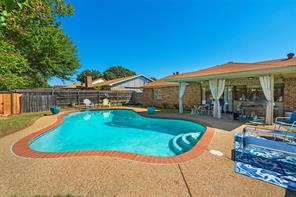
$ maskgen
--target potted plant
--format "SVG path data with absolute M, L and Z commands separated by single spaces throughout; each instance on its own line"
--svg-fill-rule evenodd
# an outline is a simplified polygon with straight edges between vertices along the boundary
M 147 113 L 150 114 L 154 114 L 155 113 L 155 109 L 157 109 L 153 106 L 147 106 Z
M 58 114 L 60 111 L 62 109 L 58 106 L 53 106 L 49 108 L 51 109 L 49 110 L 53 113 L 51 114 Z

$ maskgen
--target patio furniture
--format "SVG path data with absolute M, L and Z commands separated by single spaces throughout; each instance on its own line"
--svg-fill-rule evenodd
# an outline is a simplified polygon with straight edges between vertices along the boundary
M 197 105 L 194 105 L 191 109 L 191 115 L 193 115 L 197 114 L 197 109 L 198 109 Z
M 255 118 L 257 117 L 253 118 L 248 122 L 254 125 L 258 125 L 256 126 L 260 125 L 264 125 L 265 123 L 264 124 L 264 119 L 262 118 Z
M 274 139 L 279 138 L 283 138 L 283 140 L 295 141 L 296 139 L 296 133 L 286 130 L 287 131 L 280 130 L 276 130 L 268 128 L 257 127 L 253 127 L 249 126 L 250 127 L 246 127 L 243 129 L 244 135 L 245 135 L 249 133 L 254 133 L 264 135 L 269 135 L 273 136 Z
M 208 113 L 208 106 L 207 104 L 203 104 L 198 106 L 196 105 L 195 104 L 191 110 L 191 114 L 193 115 L 197 114 L 198 115 L 203 115 L 207 113 Z
M 94 107 L 94 104 L 88 99 L 84 99 L 83 102 L 85 106 L 85 108 L 90 107 Z
M 272 151 L 283 153 L 290 155 L 296 156 L 296 147 L 295 143 L 290 143 L 293 141 L 289 140 L 285 140 L 288 138 L 295 140 L 296 135 L 292 132 L 287 132 L 278 130 L 274 130 L 265 128 L 250 127 L 246 127 L 243 131 L 242 139 L 242 143 L 241 145 L 243 150 L 239 157 L 243 157 L 242 156 L 247 148 L 250 147 L 266 149 Z M 284 137 L 284 141 L 279 141 L 275 139 L 279 137 Z M 275 138 L 274 139 L 270 139 L 265 135 L 271 135 Z M 251 133 L 252 132 L 258 134 L 256 135 L 247 135 Z
M 111 103 L 109 99 L 105 98 L 104 98 L 102 103 L 102 107 L 109 107 L 110 108 L 111 107 Z
M 284 153 L 290 155 L 296 156 L 296 146 L 288 143 L 287 142 L 277 141 L 267 139 L 263 138 L 259 138 L 255 136 L 244 136 L 243 139 L 242 147 L 243 149 L 241 156 L 244 154 L 246 148 L 250 147 L 261 148 L 277 152 Z
M 296 110 L 294 113 L 293 111 L 290 117 L 276 117 L 275 122 L 275 130 L 277 125 L 278 125 L 278 129 L 279 129 L 283 126 L 286 126 L 290 128 L 287 130 L 291 131 L 294 127 L 295 125 L 296 127 Z
M 265 113 L 266 109 L 263 107 L 265 106 L 259 103 L 257 104 L 246 102 L 245 102 L 241 104 L 239 108 L 240 118 L 243 119 L 250 119 L 256 117 L 265 117 Z

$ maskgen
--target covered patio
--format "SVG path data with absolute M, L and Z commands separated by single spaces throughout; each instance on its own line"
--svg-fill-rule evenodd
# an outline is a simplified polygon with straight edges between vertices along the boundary
M 210 101 L 212 108 L 212 116 L 220 120 L 221 116 L 221 111 L 231 113 L 241 118 L 262 120 L 267 124 L 272 124 L 275 116 L 283 116 L 286 110 L 284 104 L 284 95 L 285 81 L 296 78 L 296 63 L 295 58 L 289 58 L 276 60 L 253 63 L 237 63 L 231 62 L 194 72 L 178 74 L 169 76 L 165 81 L 172 82 L 178 82 L 179 86 L 179 113 L 183 113 L 183 107 L 182 98 L 186 89 L 186 86 L 191 83 L 196 83 L 200 84 L 201 92 L 201 103 L 197 103 L 197 105 L 205 105 Z

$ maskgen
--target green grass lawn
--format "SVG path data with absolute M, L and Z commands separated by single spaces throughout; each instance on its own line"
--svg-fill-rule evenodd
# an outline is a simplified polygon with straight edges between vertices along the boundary
M 39 118 L 45 115 L 49 114 L 49 112 L 35 112 L 33 113 L 24 113 L 17 115 L 10 116 L 4 117 L 0 117 L 0 137 L 2 137 L 9 134 L 27 127 L 31 125 Z

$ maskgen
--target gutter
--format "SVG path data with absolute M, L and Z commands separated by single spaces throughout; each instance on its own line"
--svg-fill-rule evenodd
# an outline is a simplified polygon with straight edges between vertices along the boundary
M 182 82 L 201 81 L 213 79 L 222 79 L 220 78 L 227 79 L 237 78 L 252 77 L 264 75 L 275 74 L 294 74 L 296 78 L 296 65 L 290 65 L 292 66 L 278 67 L 266 69 L 255 70 L 245 71 L 239 72 L 225 73 L 214 75 L 194 76 L 190 77 L 186 77 L 182 78 L 182 77 L 167 79 L 165 79 L 165 81 L 170 82 Z

